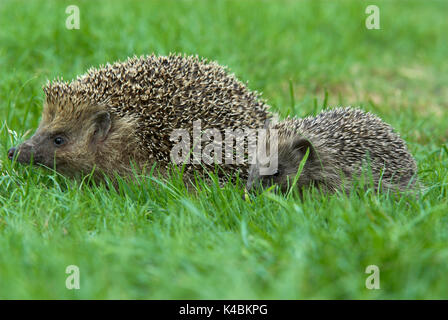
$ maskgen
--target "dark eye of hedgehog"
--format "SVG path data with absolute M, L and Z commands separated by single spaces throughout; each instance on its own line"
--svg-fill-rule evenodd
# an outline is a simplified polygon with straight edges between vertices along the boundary
M 54 138 L 54 144 L 59 147 L 60 146 L 64 144 L 65 142 L 64 138 L 60 137 L 59 135 L 58 137 Z

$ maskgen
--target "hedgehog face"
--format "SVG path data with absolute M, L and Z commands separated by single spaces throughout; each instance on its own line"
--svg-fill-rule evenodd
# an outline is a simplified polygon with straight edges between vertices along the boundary
M 260 174 L 262 166 L 258 163 L 251 165 L 249 172 L 249 177 L 246 186 L 246 190 L 249 191 L 262 187 L 261 188 L 265 189 L 273 185 L 277 185 L 281 187 L 287 184 L 286 178 L 289 175 L 285 174 L 285 169 L 282 165 L 278 164 L 277 169 L 274 169 L 271 174 Z
M 262 165 L 257 158 L 256 163 L 251 166 L 249 172 L 249 176 L 246 187 L 247 191 L 260 187 L 267 188 L 273 185 L 277 185 L 282 192 L 286 192 L 294 180 L 299 168 L 301 162 L 306 153 L 307 149 L 310 149 L 307 162 L 297 182 L 298 187 L 310 184 L 312 180 L 311 172 L 309 172 L 310 164 L 313 160 L 314 152 L 310 142 L 306 139 L 301 137 L 291 138 L 284 141 L 279 141 L 277 150 L 277 155 L 273 154 L 269 155 L 269 163 L 275 163 L 273 157 L 277 157 L 276 161 L 277 165 L 270 173 L 262 170 Z
M 55 156 L 59 149 L 65 149 L 70 140 L 65 132 L 54 132 L 42 130 L 37 130 L 33 137 L 23 143 L 16 148 L 14 148 L 14 154 L 9 153 L 10 159 L 17 154 L 17 161 L 23 164 L 32 163 L 50 167 L 54 167 Z
M 11 159 L 16 157 L 17 161 L 23 164 L 27 164 L 31 163 L 55 169 L 60 172 L 73 176 L 80 172 L 88 173 L 93 169 L 98 152 L 98 146 L 102 144 L 106 139 L 111 127 L 111 118 L 109 113 L 105 111 L 99 111 L 92 108 L 89 112 L 85 111 L 79 114 L 70 113 L 70 116 L 63 112 L 52 114 L 45 110 L 42 121 L 34 135 L 28 140 L 17 147 L 10 150 L 9 155 Z

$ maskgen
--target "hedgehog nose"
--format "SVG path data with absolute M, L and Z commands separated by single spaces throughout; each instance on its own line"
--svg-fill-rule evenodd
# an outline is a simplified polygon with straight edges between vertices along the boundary
M 14 148 L 9 149 L 8 153 L 8 157 L 11 161 L 13 159 L 16 151 L 16 148 L 12 147 Z

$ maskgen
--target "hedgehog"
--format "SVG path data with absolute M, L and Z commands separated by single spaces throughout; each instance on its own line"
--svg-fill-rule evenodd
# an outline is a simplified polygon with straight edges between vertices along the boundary
M 160 172 L 167 173 L 172 165 L 171 152 L 175 142 L 170 138 L 173 130 L 182 129 L 191 134 L 194 121 L 201 121 L 202 130 L 213 128 L 222 132 L 227 129 L 245 128 L 254 129 L 262 126 L 270 118 L 269 107 L 258 92 L 250 90 L 224 67 L 203 58 L 181 55 L 157 56 L 153 54 L 148 56 L 134 57 L 88 70 L 85 74 L 69 82 L 58 78 L 43 87 L 45 97 L 41 121 L 33 137 L 8 151 L 8 157 L 24 164 L 32 163 L 55 169 L 64 175 L 74 177 L 93 172 L 95 177 L 102 179 L 106 176 L 130 176 L 135 168 L 144 170 L 156 166 Z M 248 162 L 240 164 L 231 163 L 220 166 L 219 176 L 248 178 Z M 201 170 L 217 169 L 213 164 L 191 164 L 185 164 L 185 177 Z
M 369 182 L 373 182 L 374 189 L 402 191 L 413 189 L 416 184 L 416 175 L 417 169 L 416 162 L 408 150 L 405 143 L 391 126 L 372 113 L 363 111 L 358 108 L 345 107 L 326 110 L 314 117 L 298 118 L 290 118 L 269 127 L 267 136 L 261 140 L 259 145 L 268 148 L 264 152 L 265 158 L 257 157 L 256 162 L 251 165 L 246 190 L 250 191 L 260 186 L 266 188 L 272 185 L 277 185 L 282 192 L 289 190 L 295 181 L 300 193 L 303 187 L 317 187 L 325 193 L 332 193 L 339 191 L 347 193 L 353 190 L 355 179 L 367 178 Z M 271 142 L 278 148 L 269 153 Z M 299 167 L 301 171 L 298 175 Z

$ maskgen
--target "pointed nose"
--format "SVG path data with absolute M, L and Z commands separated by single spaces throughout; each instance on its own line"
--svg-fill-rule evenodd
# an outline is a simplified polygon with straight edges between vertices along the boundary
M 8 157 L 11 161 L 13 159 L 16 151 L 16 148 L 12 147 L 14 148 L 9 149 L 8 153 Z

